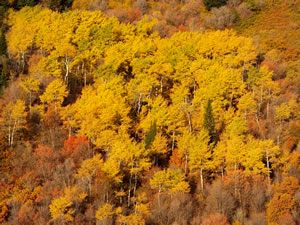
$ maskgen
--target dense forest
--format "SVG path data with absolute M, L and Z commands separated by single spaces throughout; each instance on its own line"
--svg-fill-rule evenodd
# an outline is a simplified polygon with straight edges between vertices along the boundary
M 59 225 L 63 224 L 148 225 L 300 225 L 300 2 L 295 0 L 53 0 L 1 0 L 0 5 L 0 223 L 10 225 Z

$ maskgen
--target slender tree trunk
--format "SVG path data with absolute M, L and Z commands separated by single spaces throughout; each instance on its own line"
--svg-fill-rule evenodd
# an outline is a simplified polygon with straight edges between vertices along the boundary
M 175 145 L 175 129 L 173 129 L 172 140 L 172 153 L 174 151 Z
M 237 162 L 235 162 L 235 167 L 234 172 L 235 170 L 234 181 L 234 189 L 235 191 L 234 190 L 235 194 L 235 198 L 237 195 L 237 179 L 236 175 L 237 167 Z
M 141 105 L 142 94 L 139 95 L 138 103 L 138 107 L 137 114 L 139 114 L 140 113 Z
M 73 127 L 69 126 L 69 133 L 68 137 L 70 138 L 72 135 L 72 128 Z
M 263 89 L 261 86 L 260 92 L 260 96 L 259 109 L 259 114 L 261 111 L 261 107 L 263 100 Z
M 91 178 L 88 178 L 89 192 L 89 202 L 91 202 L 91 197 L 92 189 L 92 185 Z
M 135 173 L 135 179 L 134 177 L 135 181 L 134 186 L 133 196 L 135 196 L 136 192 L 137 184 L 137 173 Z
M 192 128 L 191 114 L 190 112 L 189 112 L 185 113 L 187 114 L 189 126 L 189 130 L 191 133 L 193 129 Z
M 151 87 L 148 94 L 148 99 L 150 99 L 152 94 L 152 91 L 153 87 Z
M 123 199 L 121 194 L 120 196 L 120 205 L 124 204 L 123 203 Z M 120 191 L 121 192 L 123 192 L 123 187 L 121 182 Z
M 221 176 L 223 182 L 224 180 L 224 168 L 222 167 L 221 172 Z
M 203 170 L 204 169 L 200 168 L 200 175 L 201 189 L 203 194 L 204 189 L 204 185 L 203 176 Z
M 30 90 L 29 95 L 29 102 L 30 100 L 29 105 L 29 113 L 31 117 L 31 109 L 32 99 L 32 95 Z
M 68 86 L 68 82 L 69 70 L 69 63 L 66 55 L 65 67 L 66 67 L 65 81 Z
M 131 192 L 132 180 L 132 172 L 130 172 L 129 186 L 128 195 L 128 208 L 130 205 Z M 132 164 L 131 170 L 133 170 L 133 166 Z
M 23 51 L 22 56 L 22 73 L 24 73 L 25 65 L 25 54 Z
M 158 199 L 158 203 L 159 209 L 160 211 L 160 205 L 161 207 L 160 200 L 161 186 L 162 185 L 159 185 Z
M 270 174 L 270 169 L 269 156 L 268 149 L 266 152 L 267 169 L 268 169 L 268 179 L 269 185 L 271 183 Z
M 11 135 L 11 140 L 10 147 L 14 146 L 13 145 L 14 139 L 14 134 L 16 129 L 17 121 L 18 120 L 15 120 Z

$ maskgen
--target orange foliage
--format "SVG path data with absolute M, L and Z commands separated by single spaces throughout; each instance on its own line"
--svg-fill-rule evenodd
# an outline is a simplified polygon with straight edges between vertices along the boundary
M 8 216 L 8 208 L 6 204 L 6 201 L 2 201 L 4 202 L 0 202 L 0 223 L 4 222 L 6 217 Z
M 286 177 L 283 181 L 283 182 L 273 188 L 277 191 L 276 192 L 284 194 L 288 194 L 292 196 L 299 191 L 300 191 L 300 186 L 297 178 L 293 177 Z
M 28 205 L 24 204 L 26 205 L 23 205 L 19 211 L 18 216 L 18 220 L 20 225 L 24 225 L 32 223 L 32 218 L 33 218 L 35 214 L 34 211 L 33 206 L 29 204 Z
M 37 145 L 39 146 L 35 149 L 34 154 L 40 161 L 41 159 L 41 162 L 46 162 L 50 160 L 52 160 L 58 157 L 57 153 L 53 151 L 50 147 L 42 145 Z
M 57 188 L 56 188 L 51 192 L 53 193 L 51 193 L 53 198 L 56 198 L 63 195 L 64 193 L 61 189 Z
M 41 72 L 39 67 L 38 65 L 40 61 L 42 58 L 42 56 L 38 54 L 33 54 L 29 60 L 28 63 L 29 68 L 28 69 L 29 74 L 39 74 Z
M 175 149 L 172 153 L 172 154 L 169 161 L 169 166 L 172 167 L 172 166 L 180 168 L 184 168 L 184 162 L 181 158 L 179 154 L 178 149 Z
M 278 224 L 281 225 L 296 225 L 296 224 L 291 214 L 289 213 L 285 213 L 287 214 L 283 215 L 281 219 L 280 219 Z
M 209 217 L 205 219 L 204 220 L 201 224 L 202 225 L 229 225 L 229 222 L 227 221 L 227 217 L 221 214 L 217 213 L 215 214 L 213 214 L 209 215 Z
M 42 145 L 38 145 L 38 146 L 34 151 L 34 153 L 33 153 L 36 158 L 36 165 L 39 169 L 37 172 L 38 174 L 44 178 L 47 178 L 52 175 L 57 165 L 59 155 L 52 149 L 50 147 Z
M 141 19 L 142 15 L 141 11 L 137 8 L 129 8 L 128 11 L 128 19 L 130 23 L 132 23 L 136 21 L 139 21 Z
M 77 137 L 71 136 L 66 140 L 64 142 L 64 146 L 62 150 L 62 156 L 65 158 L 71 158 L 74 162 L 77 167 L 79 166 L 85 155 L 90 154 L 88 147 L 88 141 L 86 137 L 82 136 Z
M 178 31 L 182 32 L 186 32 L 189 31 L 188 27 L 185 26 L 181 24 L 178 28 Z
M 285 217 L 286 214 L 291 212 L 295 208 L 296 204 L 296 200 L 289 194 L 283 193 L 276 193 L 272 199 L 267 205 L 267 219 L 268 223 L 276 223 L 278 222 Z

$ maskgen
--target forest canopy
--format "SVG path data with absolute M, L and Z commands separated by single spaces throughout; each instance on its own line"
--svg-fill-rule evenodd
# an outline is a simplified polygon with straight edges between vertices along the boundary
M 188 31 L 179 31 L 168 37 L 161 34 L 158 29 L 161 21 L 146 14 L 138 21 L 125 23 L 98 10 L 92 11 L 81 10 L 75 0 L 72 10 L 59 12 L 31 3 L 15 11 L 6 4 L 0 41 L 5 43 L 0 61 L 1 67 L 0 83 L 2 94 L 0 101 L 0 171 L 2 175 L 0 182 L 0 221 L 4 224 L 122 224 L 127 225 L 224 224 L 266 224 L 270 225 L 299 224 L 300 210 L 299 90 L 299 75 L 295 58 L 289 58 L 289 68 L 284 73 L 279 71 L 279 60 L 274 60 L 276 50 L 265 53 L 254 38 L 244 36 L 233 29 Z M 215 1 L 219 3 L 210 7 L 227 7 L 232 1 Z

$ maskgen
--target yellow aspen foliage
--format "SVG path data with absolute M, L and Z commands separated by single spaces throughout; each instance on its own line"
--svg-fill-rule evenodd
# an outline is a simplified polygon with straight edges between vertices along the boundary
M 119 163 L 118 164 L 120 169 L 121 164 L 123 168 L 123 173 L 128 171 L 129 175 L 128 200 L 128 206 L 130 203 L 132 188 L 134 193 L 137 187 L 137 181 L 139 177 L 143 171 L 147 171 L 151 166 L 148 154 L 143 143 L 137 143 L 129 137 L 129 135 L 125 133 L 121 133 L 117 139 L 112 143 L 111 148 L 109 152 L 110 158 Z
M 226 150 L 226 167 L 227 171 L 233 170 L 235 171 L 239 169 L 241 162 L 245 154 L 245 147 L 244 138 L 240 136 L 234 136 L 225 142 L 227 147 Z
M 268 170 L 263 162 L 264 156 L 264 150 L 260 144 L 260 140 L 258 140 L 250 136 L 249 136 L 246 141 L 245 152 L 245 158 L 244 156 L 241 164 L 245 167 L 245 171 L 248 173 L 259 174 L 268 174 Z
M 193 149 L 193 146 L 196 140 L 196 138 L 192 133 L 185 131 L 182 136 L 178 139 L 178 152 L 181 158 L 183 158 L 185 162 L 185 172 L 186 174 L 189 166 L 190 155 L 189 152 L 192 147 Z
M 227 155 L 226 143 L 224 140 L 220 140 L 214 149 L 212 156 L 213 161 L 212 164 L 212 171 L 215 173 L 219 173 L 221 172 L 222 177 L 224 176 L 224 172 L 226 165 L 226 153 Z
M 179 138 L 178 143 L 178 149 L 179 153 L 184 160 L 185 158 L 185 170 L 186 174 L 188 168 L 191 172 L 195 172 L 195 171 L 200 173 L 201 185 L 203 191 L 204 180 L 203 176 L 203 172 L 212 168 L 212 162 L 209 160 L 212 156 L 210 147 L 209 146 L 209 136 L 206 130 L 202 129 L 199 133 L 195 135 L 189 132 L 182 133 L 184 134 Z
M 33 20 L 37 14 L 41 9 L 41 7 L 32 8 L 28 7 L 24 7 L 19 13 L 14 13 L 16 12 L 10 11 L 9 18 L 15 18 L 8 21 L 12 27 L 6 36 L 8 48 L 9 52 L 19 60 L 19 66 L 23 72 L 25 65 L 25 55 L 30 48 L 33 47 L 35 35 L 38 30 L 38 26 L 35 25 Z
M 76 177 L 82 178 L 87 177 L 93 177 L 96 173 L 97 170 L 101 169 L 103 162 L 102 158 L 100 154 L 98 154 L 93 157 L 94 158 L 88 159 L 87 158 L 84 162 L 83 160 L 81 167 L 78 170 L 78 174 L 77 172 Z
M 87 183 L 87 187 L 89 195 L 91 195 L 92 187 L 92 183 L 97 171 L 101 169 L 103 165 L 103 161 L 101 156 L 102 155 L 98 154 L 93 157 L 94 158 L 84 160 L 82 163 L 81 167 L 78 170 L 76 175 L 75 173 L 75 177 L 81 179 L 85 182 Z
M 75 112 L 74 117 L 79 129 L 78 133 L 89 138 L 89 139 L 99 147 L 107 148 L 115 138 L 117 131 L 126 130 L 130 121 L 128 117 L 129 109 L 126 103 L 124 98 L 122 98 L 122 89 L 113 89 L 112 84 L 115 84 L 113 80 L 112 82 L 98 83 L 93 87 L 87 86 L 82 92 L 81 98 L 77 100 L 75 104 L 71 105 L 75 108 Z M 115 86 L 115 88 L 119 86 Z
M 280 106 L 276 107 L 276 118 L 280 123 L 281 126 L 284 120 L 289 118 L 291 114 L 291 110 L 289 105 L 286 103 L 282 103 Z
M 110 157 L 104 162 L 103 166 L 102 171 L 104 171 L 110 180 L 117 183 L 121 183 L 122 181 L 122 177 L 123 177 L 121 173 L 119 163 L 114 159 Z
M 53 220 L 60 219 L 62 219 L 68 222 L 69 222 L 73 221 L 75 212 L 75 209 L 73 208 L 74 202 L 79 203 L 83 201 L 86 198 L 87 194 L 83 192 L 81 192 L 77 186 L 72 186 L 74 187 L 69 187 L 65 188 L 64 192 L 65 192 L 64 196 L 62 196 L 53 200 L 49 206 L 50 213 Z
M 143 107 L 141 114 L 142 114 L 142 121 L 141 121 L 140 125 L 144 132 L 145 133 L 150 129 L 151 121 L 156 121 L 156 125 L 160 131 L 163 127 L 168 127 L 172 121 L 171 120 L 170 113 L 168 107 L 167 101 L 160 95 L 154 99 L 149 100 L 149 103 L 147 107 Z M 145 118 L 143 115 L 146 114 Z
M 210 139 L 207 131 L 205 130 L 201 130 L 197 135 L 195 141 L 189 150 L 189 160 L 190 158 L 189 165 L 190 169 L 193 173 L 195 171 L 199 171 L 200 177 L 200 184 L 203 191 L 204 189 L 204 180 L 203 171 L 211 170 L 212 166 L 212 162 L 210 160 L 212 155 L 211 150 L 210 146 L 209 148 L 209 143 Z
M 209 144 L 209 137 L 207 131 L 203 130 L 201 130 L 197 135 L 194 144 L 189 150 L 189 155 L 190 160 L 189 165 L 191 170 L 196 170 L 209 168 L 208 161 L 211 156 L 210 148 L 208 142 Z
M 151 20 L 148 16 L 144 16 L 137 24 L 136 29 L 137 34 L 140 35 L 147 36 L 148 33 L 152 33 L 150 32 L 154 29 L 152 28 L 159 22 L 155 19 L 153 19 Z M 158 33 L 156 37 L 153 33 L 152 36 L 152 38 L 159 38 Z
M 65 191 L 65 197 L 71 200 L 71 201 L 75 201 L 80 202 L 84 200 L 87 196 L 88 195 L 84 192 L 81 192 L 78 187 L 79 186 L 72 186 L 74 187 L 69 187 L 65 188 L 64 193 Z
M 260 147 L 261 147 L 264 154 L 264 158 L 266 162 L 267 169 L 267 173 L 270 180 L 271 168 L 270 164 L 272 163 L 272 167 L 275 168 L 277 168 L 280 160 L 279 159 L 280 153 L 281 155 L 281 150 L 278 146 L 274 144 L 273 140 L 260 140 Z
M 55 79 L 57 80 L 52 81 L 47 87 L 44 93 L 40 97 L 40 99 L 42 103 L 50 105 L 50 104 L 54 104 L 56 108 L 61 106 L 63 102 L 65 97 L 67 97 L 68 93 L 68 91 L 66 85 L 59 79 Z
M 96 212 L 96 218 L 101 221 L 109 219 L 113 219 L 112 218 L 115 214 L 115 212 L 112 205 L 108 203 L 105 204 L 99 207 L 97 211 Z
M 21 86 L 24 90 L 26 92 L 29 94 L 29 103 L 30 113 L 31 111 L 32 99 L 32 95 L 36 93 L 38 93 L 40 84 L 40 81 L 30 77 L 28 78 L 27 78 L 20 83 Z
M 171 194 L 178 191 L 181 192 L 189 192 L 190 188 L 189 189 L 189 185 L 185 180 L 184 182 L 185 177 L 183 173 L 179 170 L 176 170 L 169 169 L 161 171 L 155 173 L 154 175 L 150 180 L 150 184 L 152 189 L 158 189 L 158 193 L 165 192 L 169 193 Z
M 123 214 L 119 215 L 118 214 L 117 222 L 118 220 L 121 224 L 128 225 L 144 225 L 146 224 L 145 221 L 141 215 L 138 215 L 133 213 L 127 216 L 121 215 Z
M 257 105 L 254 99 L 253 98 L 251 93 L 247 93 L 244 95 L 239 99 L 238 108 L 242 114 L 243 112 L 245 116 L 245 118 L 248 114 L 252 114 L 257 111 L 256 110 Z
M 24 90 L 25 91 L 29 93 L 31 93 L 38 92 L 40 83 L 39 80 L 37 80 L 33 78 L 29 77 L 30 78 L 27 78 L 20 83 L 21 86 Z
M 54 58 L 53 59 L 50 55 L 49 57 L 44 57 L 39 61 L 38 68 L 43 72 L 41 73 L 47 77 L 50 77 L 61 78 L 62 70 L 60 63 Z
M 17 100 L 15 104 L 11 103 L 5 106 L 2 112 L 0 120 L 0 124 L 2 124 L 2 128 L 4 128 L 6 133 L 7 133 L 8 143 L 10 147 L 12 147 L 14 143 L 14 138 L 17 130 L 23 128 L 26 122 L 27 113 L 26 110 L 25 102 L 21 100 Z
M 161 133 L 157 133 L 155 136 L 154 140 L 150 148 L 150 154 L 164 154 L 169 151 L 168 150 L 167 141 L 168 141 L 166 137 L 164 137 Z
M 252 91 L 252 94 L 254 98 L 258 104 L 258 113 L 261 109 L 262 105 L 266 100 L 269 105 L 270 101 L 274 94 L 277 94 L 279 90 L 278 85 L 275 81 L 272 80 L 273 74 L 273 72 L 269 71 L 268 67 L 266 66 L 261 66 L 259 70 L 253 67 L 249 70 L 248 75 L 247 81 L 246 81 Z
M 75 114 L 77 110 L 76 106 L 68 105 L 66 107 L 62 107 L 60 111 L 59 112 L 61 118 L 63 122 L 64 128 L 66 128 L 68 130 L 69 136 L 72 136 L 73 132 L 73 129 L 75 129 L 75 127 L 78 127 L 77 121 L 75 119 Z
M 135 213 L 143 216 L 147 216 L 150 215 L 150 204 L 148 203 L 148 199 L 145 192 L 144 192 L 137 194 L 137 197 L 133 197 L 132 199 L 132 203 L 133 201 L 135 205 Z
M 72 202 L 68 197 L 64 196 L 58 198 L 53 200 L 49 206 L 50 213 L 53 220 L 60 219 L 62 219 L 70 222 L 73 221 L 73 216 L 76 210 L 72 209 Z
M 233 118 L 232 118 L 230 123 L 226 128 L 226 135 L 230 136 L 228 137 L 238 136 L 242 136 L 246 133 L 247 127 L 246 120 L 244 118 L 237 116 Z

